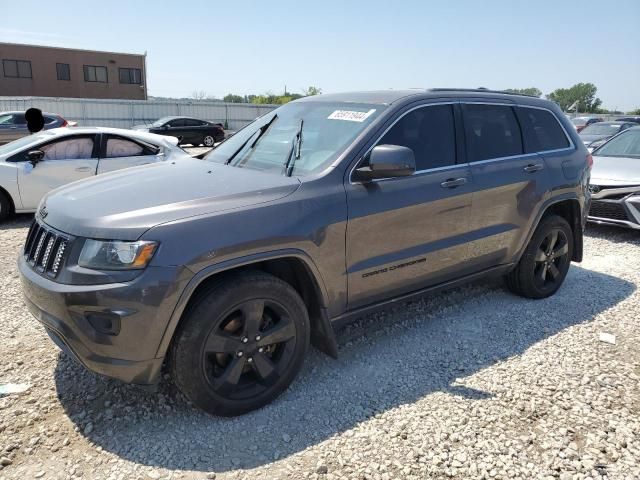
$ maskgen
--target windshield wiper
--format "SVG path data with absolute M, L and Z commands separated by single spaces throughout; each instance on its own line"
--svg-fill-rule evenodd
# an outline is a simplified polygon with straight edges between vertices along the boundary
M 224 164 L 229 165 L 234 158 L 240 153 L 254 136 L 258 131 L 259 133 L 257 137 L 256 137 L 254 142 L 252 143 L 250 148 L 253 149 L 256 145 L 258 141 L 266 132 L 276 119 L 278 116 L 276 113 L 271 120 L 261 127 L 252 135 L 244 142 L 242 144 L 227 160 Z
M 294 138 L 292 142 L 291 148 L 284 166 L 286 176 L 291 176 L 295 165 L 295 161 L 299 159 L 301 154 L 301 148 L 303 139 L 302 137 L 303 123 L 305 122 L 301 118 L 299 127 Z

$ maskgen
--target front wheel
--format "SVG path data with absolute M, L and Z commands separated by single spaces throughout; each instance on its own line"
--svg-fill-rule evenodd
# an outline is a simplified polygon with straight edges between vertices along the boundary
M 213 136 L 209 135 L 206 135 L 203 140 L 203 144 L 207 147 L 213 147 L 215 143 L 215 140 Z
M 565 219 L 556 215 L 550 215 L 541 220 L 516 268 L 506 276 L 506 282 L 509 289 L 516 294 L 529 298 L 538 299 L 549 297 L 559 289 L 567 275 L 573 253 L 573 232 Z
M 227 416 L 239 415 L 264 406 L 281 394 L 293 380 L 301 368 L 309 343 L 310 332 L 308 313 L 304 303 L 296 291 L 287 283 L 273 276 L 260 272 L 251 272 L 228 276 L 205 291 L 187 312 L 173 341 L 169 359 L 172 376 L 177 386 L 195 405 L 212 414 Z

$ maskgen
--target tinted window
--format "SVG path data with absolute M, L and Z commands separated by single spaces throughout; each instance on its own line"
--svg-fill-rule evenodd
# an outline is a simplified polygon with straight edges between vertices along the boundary
M 19 114 L 15 114 L 14 113 L 12 122 L 13 124 L 22 125 L 26 125 L 27 123 L 25 116 L 25 114 L 21 113 L 17 113 Z
M 60 80 L 70 80 L 70 68 L 69 64 L 63 63 L 56 63 L 57 79 Z
M 569 146 L 569 142 L 561 126 L 550 111 L 533 108 L 519 107 L 517 109 L 518 117 L 522 126 L 525 150 L 526 153 L 531 153 L 566 148 Z
M 202 121 L 193 119 L 184 119 L 184 125 L 187 126 L 201 126 L 205 124 Z
M 508 106 L 492 105 L 469 104 L 463 106 L 463 113 L 467 151 L 467 157 L 470 162 L 518 155 L 523 153 L 522 142 L 520 128 L 512 108 Z
M 405 146 L 414 150 L 417 171 L 455 164 L 456 160 L 456 148 L 453 109 L 451 105 L 435 105 L 417 109 L 405 115 L 386 133 L 378 143 L 380 145 L 385 144 Z
M 177 119 L 167 123 L 168 126 L 173 127 L 181 127 L 185 125 L 185 120 L 183 119 Z

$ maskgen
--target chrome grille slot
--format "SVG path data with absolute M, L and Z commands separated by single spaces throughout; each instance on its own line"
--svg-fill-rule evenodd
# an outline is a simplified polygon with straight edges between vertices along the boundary
M 69 239 L 63 236 L 34 221 L 30 229 L 25 243 L 24 252 L 25 258 L 32 267 L 39 272 L 54 277 L 58 274 L 64 258 Z

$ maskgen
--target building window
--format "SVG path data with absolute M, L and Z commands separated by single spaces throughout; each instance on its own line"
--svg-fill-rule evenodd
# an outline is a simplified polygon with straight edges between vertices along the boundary
M 32 78 L 31 62 L 23 60 L 3 60 L 3 69 L 5 77 L 20 78 Z
M 58 80 L 70 80 L 70 65 L 65 63 L 56 63 L 57 77 Z
M 141 75 L 141 70 L 134 68 L 119 68 L 119 79 L 121 84 L 135 84 L 139 85 L 142 84 Z
M 108 83 L 107 68 L 103 66 L 92 66 L 84 65 L 84 80 L 87 82 L 93 82 Z

